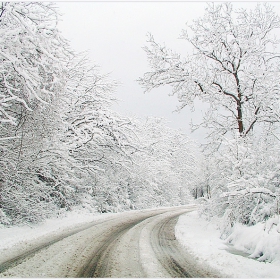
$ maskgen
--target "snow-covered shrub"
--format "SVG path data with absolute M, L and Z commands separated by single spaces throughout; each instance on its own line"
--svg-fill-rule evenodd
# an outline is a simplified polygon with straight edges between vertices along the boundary
M 9 225 L 11 222 L 9 218 L 7 216 L 0 207 L 0 227 L 2 223 L 2 225 Z
M 280 235 L 280 222 L 279 215 L 270 218 L 266 221 L 257 223 L 252 226 L 247 226 L 240 223 L 236 223 L 232 229 L 230 234 L 225 241 L 231 244 L 235 249 L 243 251 L 250 254 L 249 258 L 254 258 L 260 261 L 266 261 L 271 262 L 276 261 L 280 261 L 280 253 L 279 249 Z
M 227 143 L 216 156 L 216 165 L 209 168 L 213 175 L 213 179 L 209 182 L 212 190 L 212 198 L 209 202 L 204 204 L 201 212 L 206 214 L 209 217 L 214 216 L 223 217 L 221 225 L 221 231 L 223 236 L 229 235 L 235 223 L 239 223 L 250 226 L 265 221 L 279 213 L 279 197 L 280 191 L 279 170 L 280 156 L 279 141 L 272 136 L 264 135 L 261 134 L 257 136 L 245 139 L 239 138 L 227 141 Z
M 2 209 L 5 214 L 9 219 L 12 224 L 31 223 L 37 223 L 47 218 L 48 217 L 52 217 L 57 210 L 57 207 L 50 197 L 48 187 L 42 184 L 38 185 L 31 181 L 30 181 L 25 184 L 20 184 L 17 182 L 8 186 L 4 187 L 2 191 L 1 203 Z

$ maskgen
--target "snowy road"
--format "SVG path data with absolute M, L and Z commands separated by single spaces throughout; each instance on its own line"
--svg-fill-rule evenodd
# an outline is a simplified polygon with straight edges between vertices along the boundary
M 0 277 L 111 277 L 115 278 L 134 277 L 152 277 L 156 278 L 163 277 L 219 277 L 220 275 L 207 272 L 204 267 L 199 267 L 191 257 L 181 247 L 175 238 L 174 227 L 180 215 L 193 210 L 193 206 L 187 206 L 162 209 L 127 212 L 112 218 L 88 224 L 67 234 L 57 236 L 51 240 L 45 240 L 36 246 L 0 264 Z

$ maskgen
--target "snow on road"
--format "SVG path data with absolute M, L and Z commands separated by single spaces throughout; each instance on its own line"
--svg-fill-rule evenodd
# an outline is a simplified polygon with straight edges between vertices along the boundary
M 45 237 L 51 238 L 57 236 L 59 236 L 62 232 L 65 233 L 72 231 L 74 229 L 78 229 L 88 223 L 96 221 L 100 221 L 105 220 L 112 217 L 116 217 L 122 215 L 126 212 L 114 213 L 91 213 L 84 209 L 77 209 L 71 212 L 67 212 L 62 216 L 57 218 L 47 219 L 45 222 L 35 225 L 15 226 L 7 227 L 0 225 L 0 263 L 3 262 L 4 256 L 8 258 L 11 254 L 10 252 L 14 247 L 18 251 L 22 248 L 26 247 L 29 242 L 33 242 L 37 239 L 41 239 Z M 129 212 L 140 212 L 136 210 L 128 211 Z M 160 209 L 165 209 L 163 208 L 157 208 Z
M 181 215 L 176 226 L 176 237 L 185 249 L 201 264 L 208 269 L 219 272 L 226 277 L 243 278 L 280 278 L 280 261 L 276 260 L 270 263 L 259 262 L 250 258 L 230 253 L 228 250 L 230 249 L 226 242 L 219 238 L 220 235 L 214 224 L 211 224 L 204 220 L 198 217 L 197 211 Z M 21 252 L 27 250 L 42 239 L 51 239 L 78 229 L 83 227 L 90 222 L 107 220 L 113 217 L 117 218 L 125 213 L 109 214 L 92 214 L 85 212 L 81 212 L 75 211 L 62 218 L 48 220 L 44 223 L 31 227 L 26 226 L 20 227 L 9 227 L 11 228 L 0 227 L 0 264 L 6 260 L 12 258 Z M 279 241 L 278 243 L 279 252 L 280 250 Z
M 242 278 L 280 278 L 280 260 L 276 259 L 272 262 L 260 262 L 256 260 L 248 258 L 248 254 L 244 254 L 245 256 L 238 255 L 238 251 L 233 248 L 225 241 L 219 238 L 220 234 L 214 223 L 210 223 L 199 217 L 197 211 L 181 215 L 175 228 L 176 238 L 188 252 L 192 254 L 195 259 L 200 263 L 208 266 L 208 269 L 214 269 L 219 271 L 225 275 L 225 277 Z M 254 229 L 250 227 L 252 231 L 247 231 L 244 237 L 244 229 L 240 233 L 239 242 L 242 240 L 248 244 L 254 236 L 260 238 L 260 234 L 257 229 Z M 277 243 L 273 242 L 275 246 L 274 250 L 280 252 L 280 235 L 279 233 Z
M 149 263 L 145 258 L 139 257 L 139 238 L 143 229 L 155 222 L 160 228 L 164 229 L 166 222 L 176 220 L 178 215 L 194 209 L 193 206 L 185 206 L 181 207 L 177 207 L 125 212 L 108 216 L 104 219 L 99 219 L 99 221 L 89 222 L 79 225 L 78 228 L 82 229 L 77 232 L 76 225 L 74 232 L 69 227 L 66 231 L 69 233 L 62 232 L 62 239 L 57 233 L 55 236 L 51 233 L 44 235 L 43 244 L 39 244 L 39 250 L 30 239 L 29 244 L 34 245 L 30 249 L 28 253 L 12 259 L 0 264 L 0 277 L 22 277 L 26 278 L 41 277 L 110 277 L 120 278 L 129 276 L 134 277 L 136 271 L 142 277 L 150 277 L 151 273 L 143 268 L 142 263 Z M 164 260 L 162 268 L 156 270 L 156 276 L 159 273 L 165 276 L 170 275 L 166 268 L 166 264 L 169 268 L 169 263 Z M 141 238 L 144 247 L 151 241 L 149 234 L 147 239 Z M 127 276 L 127 269 L 128 265 L 131 273 Z M 182 254 L 178 254 L 175 258 L 182 258 Z M 129 238 L 134 242 L 126 242 Z M 49 235 L 53 235 L 54 239 L 49 238 Z M 134 257 L 136 262 L 131 261 Z M 158 234 L 159 239 L 162 235 Z
M 7 260 L 12 258 L 22 253 L 26 250 L 28 250 L 34 245 L 38 245 L 37 243 L 44 239 L 48 239 L 50 240 L 56 237 L 59 237 L 62 233 L 65 234 L 69 233 L 75 229 L 76 230 L 83 227 L 86 224 L 91 222 L 96 221 L 107 219 L 113 215 L 119 215 L 122 213 L 116 214 L 110 214 L 112 213 L 104 214 L 90 213 L 87 211 L 77 210 L 72 212 L 68 212 L 63 216 L 58 218 L 48 219 L 43 223 L 35 225 L 29 226 L 19 226 L 5 227 L 0 225 L 0 264 Z

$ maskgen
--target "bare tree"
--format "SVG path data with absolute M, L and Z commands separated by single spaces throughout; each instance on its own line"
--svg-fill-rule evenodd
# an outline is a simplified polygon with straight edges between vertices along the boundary
M 273 8 L 269 4 L 259 5 L 253 10 L 248 12 L 244 9 L 234 11 L 231 3 L 213 4 L 207 6 L 204 17 L 196 20 L 189 26 L 187 30 L 183 30 L 181 38 L 186 40 L 193 48 L 193 52 L 188 57 L 183 59 L 177 54 L 155 42 L 153 36 L 149 35 L 148 41 L 151 47 L 145 47 L 149 62 L 152 68 L 152 72 L 147 72 L 139 81 L 146 91 L 165 85 L 172 85 L 173 94 L 177 94 L 181 104 L 180 109 L 192 104 L 196 97 L 210 104 L 209 109 L 204 118 L 203 126 L 210 128 L 212 139 L 221 137 L 231 131 L 237 131 L 242 138 L 248 135 L 258 123 L 272 123 L 279 122 L 279 81 L 280 67 L 279 60 L 280 56 L 277 50 L 278 42 L 274 37 L 275 31 L 280 25 L 279 17 L 273 12 Z

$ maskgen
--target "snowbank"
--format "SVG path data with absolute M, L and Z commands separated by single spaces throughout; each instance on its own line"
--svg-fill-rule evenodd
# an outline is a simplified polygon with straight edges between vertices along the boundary
M 274 226 L 272 221 L 268 221 L 272 225 L 267 224 L 264 231 L 264 225 L 259 224 L 254 227 L 248 227 L 237 225 L 232 234 L 225 240 L 221 240 L 218 228 L 214 223 L 210 223 L 199 217 L 197 211 L 180 216 L 175 229 L 176 239 L 202 264 L 219 271 L 226 277 L 243 278 L 280 278 L 280 261 L 279 257 L 280 251 L 280 242 L 279 226 Z M 253 257 L 257 257 L 257 253 L 265 250 L 274 260 L 271 262 L 260 262 L 254 259 L 249 258 L 249 253 Z
M 250 258 L 255 258 L 259 261 L 267 261 L 272 263 L 276 263 L 280 264 L 280 226 L 279 217 L 271 218 L 264 223 L 259 223 L 253 226 L 248 227 L 244 225 L 238 224 L 235 225 L 231 234 L 225 241 L 232 244 L 235 249 L 248 253 Z

